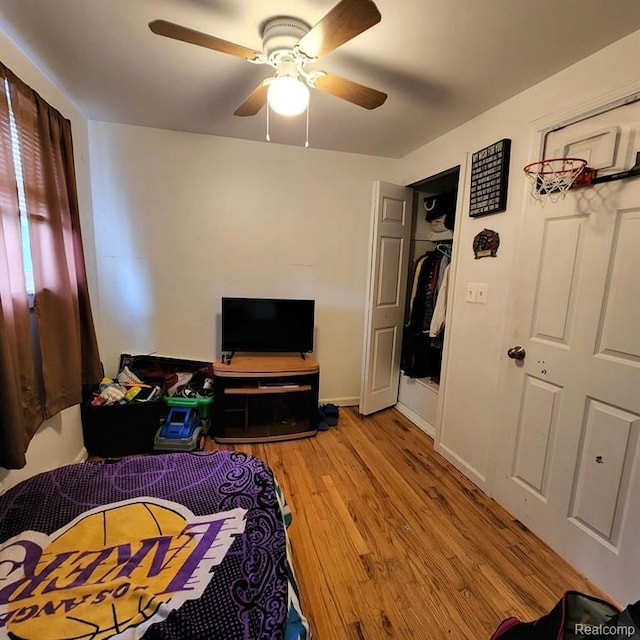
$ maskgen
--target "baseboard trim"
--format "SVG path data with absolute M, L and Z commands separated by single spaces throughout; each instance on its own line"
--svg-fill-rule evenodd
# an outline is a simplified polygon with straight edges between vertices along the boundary
M 320 399 L 320 404 L 332 403 L 338 406 L 358 406 L 360 401 L 359 397 L 346 397 L 344 398 L 330 398 Z
M 486 493 L 486 478 L 445 445 L 444 446 L 441 442 L 436 445 L 435 450 L 439 453 L 477 486 Z
M 398 402 L 395 406 L 395 408 L 434 440 L 435 437 L 436 429 L 433 425 L 422 418 L 419 415 L 402 403 Z

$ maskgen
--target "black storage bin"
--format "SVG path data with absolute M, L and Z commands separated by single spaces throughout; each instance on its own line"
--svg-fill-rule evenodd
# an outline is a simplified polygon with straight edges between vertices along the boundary
M 81 410 L 84 443 L 89 455 L 103 457 L 115 457 L 152 452 L 156 432 L 166 411 L 166 404 L 160 399 L 148 402 L 133 402 L 123 405 L 119 404 L 96 406 L 90 404 L 96 385 L 84 388 Z

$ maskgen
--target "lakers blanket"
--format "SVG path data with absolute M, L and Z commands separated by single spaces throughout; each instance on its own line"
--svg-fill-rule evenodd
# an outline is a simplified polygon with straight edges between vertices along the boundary
M 259 459 L 239 452 L 219 451 L 212 453 L 178 453 L 72 465 L 41 474 L 17 485 L 0 498 L 0 638 L 29 640 L 184 639 L 195 640 L 284 639 L 290 605 L 286 535 L 275 482 L 271 470 Z

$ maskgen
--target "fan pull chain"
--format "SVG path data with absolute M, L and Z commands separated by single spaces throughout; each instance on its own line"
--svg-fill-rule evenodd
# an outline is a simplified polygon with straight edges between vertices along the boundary
M 270 110 L 268 102 L 267 101 L 266 118 L 266 141 L 270 142 L 270 119 L 269 114 Z
M 305 144 L 305 148 L 309 148 L 309 118 L 310 104 L 310 100 L 307 105 L 306 114 L 306 133 Z
M 304 147 L 308 149 L 310 145 L 309 140 L 309 124 L 310 122 L 309 105 L 307 105 L 306 114 L 305 144 Z M 271 142 L 270 133 L 270 108 L 267 102 L 266 111 L 266 141 Z

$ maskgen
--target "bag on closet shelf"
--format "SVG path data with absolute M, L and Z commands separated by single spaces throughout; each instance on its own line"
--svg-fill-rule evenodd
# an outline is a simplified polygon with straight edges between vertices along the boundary
M 447 191 L 436 195 L 426 196 L 423 200 L 423 207 L 425 211 L 425 217 L 426 221 L 431 222 L 439 218 L 447 216 L 450 218 L 455 214 L 457 195 L 456 191 Z M 453 229 L 453 226 L 445 222 L 446 229 Z
M 567 591 L 549 613 L 532 622 L 523 622 L 514 617 L 504 619 L 491 637 L 491 640 L 582 640 L 587 638 L 601 640 L 640 640 L 640 600 L 622 611 L 612 604 L 604 600 L 575 591 Z

